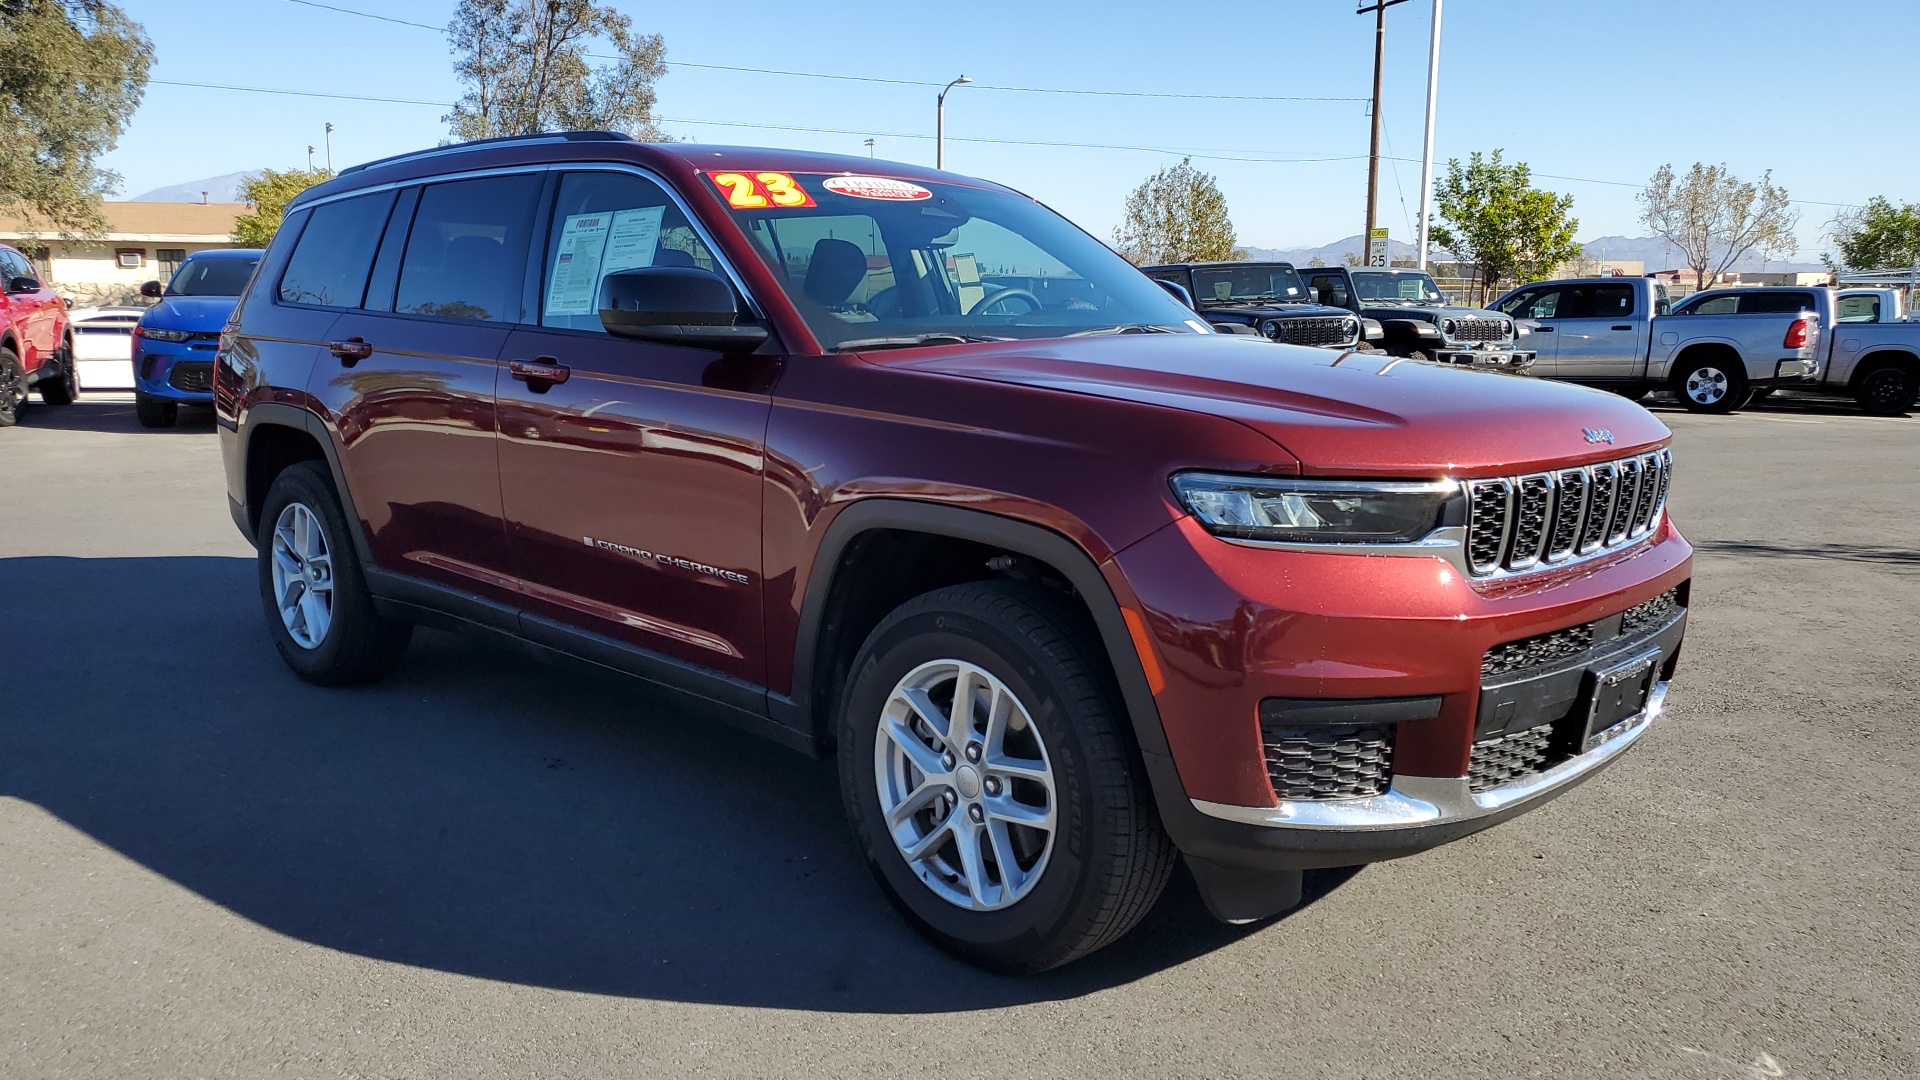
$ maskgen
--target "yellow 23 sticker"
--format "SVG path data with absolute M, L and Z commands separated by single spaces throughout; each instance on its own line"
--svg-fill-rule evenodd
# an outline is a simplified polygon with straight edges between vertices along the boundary
M 789 175 L 775 172 L 761 172 L 750 174 L 729 172 L 713 174 L 710 178 L 725 194 L 729 206 L 736 211 L 772 208 L 802 208 L 816 206 L 815 200 Z

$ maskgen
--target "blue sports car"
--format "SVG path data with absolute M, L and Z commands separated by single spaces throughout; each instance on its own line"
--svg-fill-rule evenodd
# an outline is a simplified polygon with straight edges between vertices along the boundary
M 158 280 L 144 284 L 141 293 L 161 301 L 146 312 L 133 331 L 136 411 L 142 427 L 163 428 L 175 425 L 179 404 L 212 404 L 213 364 L 221 332 L 264 253 L 257 249 L 215 249 L 196 252 L 181 263 L 164 290 Z

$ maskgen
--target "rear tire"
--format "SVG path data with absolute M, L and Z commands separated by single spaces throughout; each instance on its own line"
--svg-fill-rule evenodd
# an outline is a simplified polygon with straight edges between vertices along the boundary
M 140 426 L 151 429 L 173 428 L 177 423 L 178 403 L 164 401 L 145 395 L 137 394 L 135 403 L 136 415 Z
M 0 348 L 0 428 L 11 427 L 17 423 L 27 396 L 24 372 L 17 355 L 10 349 Z
M 1683 406 L 1690 411 L 1709 414 L 1727 414 L 1735 411 L 1745 404 L 1749 389 L 1745 373 L 1737 360 L 1730 361 L 1718 355 L 1690 362 L 1675 376 L 1673 390 Z
M 1909 412 L 1920 398 L 1920 376 L 1912 368 L 1890 365 L 1873 368 L 1857 380 L 1854 392 L 1855 399 L 1863 411 L 1873 416 L 1896 416 Z
M 62 376 L 58 379 L 41 382 L 38 389 L 43 402 L 51 406 L 70 406 L 78 399 L 80 391 L 71 343 L 64 343 L 54 359 L 60 368 Z
M 1177 855 L 1159 820 L 1097 637 L 1084 619 L 1044 593 L 997 581 L 943 588 L 907 602 L 879 623 L 857 655 L 840 709 L 838 754 L 843 801 L 852 831 L 877 881 L 909 923 L 936 945 L 983 968 L 1006 973 L 1034 973 L 1067 963 L 1119 939 L 1145 915 L 1164 889 Z M 956 722 L 952 702 L 963 680 L 973 703 Z
M 328 474 L 318 462 L 306 461 L 292 465 L 275 477 L 261 509 L 256 545 L 259 588 L 271 637 L 286 663 L 305 681 L 325 686 L 343 686 L 371 681 L 389 672 L 404 655 L 412 632 L 412 624 L 382 617 L 375 609 L 353 546 L 352 535 Z

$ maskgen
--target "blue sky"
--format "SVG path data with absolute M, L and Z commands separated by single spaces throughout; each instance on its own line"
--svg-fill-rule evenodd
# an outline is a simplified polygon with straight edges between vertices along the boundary
M 947 167 L 1026 190 L 1103 237 L 1111 232 L 1129 189 L 1185 152 L 1220 181 L 1243 245 L 1314 246 L 1359 232 L 1364 214 L 1367 121 L 1362 101 L 1209 100 L 1016 92 L 995 86 L 1258 97 L 1366 98 L 1371 85 L 1372 16 L 1355 16 L 1353 0 L 1262 0 L 1232 5 L 1133 0 L 898 5 L 793 3 L 655 4 L 616 0 L 641 29 L 665 35 L 669 63 L 735 66 L 921 82 L 973 77 L 947 99 Z M 1499 148 L 1534 167 L 1538 184 L 1574 194 L 1580 237 L 1642 233 L 1632 195 L 1662 163 L 1725 162 L 1743 178 L 1770 169 L 1800 203 L 1801 261 L 1818 258 L 1825 224 L 1838 207 L 1878 194 L 1920 200 L 1916 143 L 1899 107 L 1840 103 L 1835 90 L 1876 72 L 1907 72 L 1920 31 L 1920 3 L 1903 1 L 1856 12 L 1780 0 L 1446 0 L 1436 154 L 1440 159 Z M 458 95 L 443 34 L 282 0 L 119 0 L 153 37 L 159 56 L 145 100 L 106 166 L 123 174 L 122 194 L 251 168 L 300 166 L 330 120 L 336 167 L 437 143 L 445 108 L 170 86 L 184 81 L 448 103 Z M 677 138 L 863 153 L 871 135 L 879 157 L 932 164 L 935 86 L 790 77 L 675 65 L 659 86 L 659 114 Z M 1430 0 L 1411 0 L 1389 10 L 1384 122 L 1393 162 L 1382 166 L 1380 217 L 1397 238 L 1411 238 L 1418 193 Z M 453 0 L 325 0 L 330 5 L 436 26 L 450 18 Z M 1011 144 L 1007 141 L 1160 148 L 1167 151 Z

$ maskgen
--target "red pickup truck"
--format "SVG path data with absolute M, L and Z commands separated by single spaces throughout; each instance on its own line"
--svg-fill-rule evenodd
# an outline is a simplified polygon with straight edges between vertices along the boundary
M 37 388 L 44 402 L 54 405 L 72 404 L 79 391 L 65 304 L 44 280 L 27 256 L 11 246 L 0 245 L 0 428 L 15 425 L 31 391 Z
M 1303 870 L 1410 855 L 1495 824 L 1568 790 L 1638 743 L 1660 715 L 1686 624 L 1692 550 L 1664 513 L 1672 466 L 1667 428 L 1622 397 L 1511 375 L 1222 335 L 1095 239 L 1026 196 L 975 178 L 861 158 L 564 133 L 437 148 L 348 170 L 296 199 L 220 341 L 213 386 L 233 519 L 256 546 L 266 631 L 297 674 L 325 686 L 373 679 L 400 660 L 414 623 L 493 631 L 680 690 L 678 722 L 715 715 L 839 764 L 845 813 L 872 873 L 906 918 L 939 945 L 996 970 L 1033 972 L 1116 941 L 1152 906 L 1182 856 L 1215 916 L 1242 923 L 1297 905 Z

